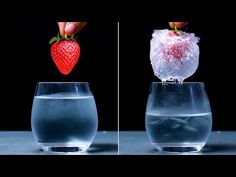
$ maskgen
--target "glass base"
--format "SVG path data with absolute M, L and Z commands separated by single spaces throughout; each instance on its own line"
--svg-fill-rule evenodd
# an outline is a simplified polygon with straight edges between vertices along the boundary
M 39 143 L 40 146 L 42 150 L 49 152 L 66 153 L 80 152 L 84 152 L 88 149 L 90 145 L 86 145 L 82 144 L 82 145 L 77 143 L 75 144 L 70 144 L 64 143 L 66 144 L 50 143 Z
M 198 152 L 202 149 L 205 144 L 191 144 L 193 143 L 187 144 L 174 144 L 170 143 L 166 144 L 161 143 L 163 144 L 158 143 L 156 144 L 157 143 L 153 144 L 155 146 L 156 150 L 163 152 L 177 153 L 194 152 Z

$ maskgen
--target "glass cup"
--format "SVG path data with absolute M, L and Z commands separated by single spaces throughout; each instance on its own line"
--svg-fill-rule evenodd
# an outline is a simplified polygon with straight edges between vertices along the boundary
M 196 152 L 201 150 L 205 144 L 211 132 L 212 124 L 212 117 L 210 105 L 206 92 L 204 88 L 204 83 L 200 82 L 186 82 L 182 84 L 172 83 L 168 83 L 164 84 L 156 82 L 151 83 L 151 88 L 147 102 L 145 123 L 147 134 L 151 142 L 158 151 L 179 152 Z
M 93 141 L 97 131 L 98 121 L 97 111 L 95 101 L 92 93 L 87 82 L 38 82 L 37 85 L 33 102 L 31 117 L 31 123 L 33 134 L 36 140 L 42 149 L 46 151 L 57 152 L 79 152 L 86 151 L 89 147 Z

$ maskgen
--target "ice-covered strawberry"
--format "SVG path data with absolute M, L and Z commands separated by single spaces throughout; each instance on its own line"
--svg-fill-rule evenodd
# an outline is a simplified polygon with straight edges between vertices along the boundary
M 192 33 L 187 33 L 180 31 L 174 31 L 165 29 L 167 30 L 155 30 L 153 33 L 151 42 L 150 57 L 152 66 L 154 73 L 157 77 L 163 81 L 170 81 L 177 80 L 181 82 L 185 79 L 192 75 L 196 70 L 198 66 L 199 58 L 199 48 L 197 44 L 199 42 L 199 38 Z

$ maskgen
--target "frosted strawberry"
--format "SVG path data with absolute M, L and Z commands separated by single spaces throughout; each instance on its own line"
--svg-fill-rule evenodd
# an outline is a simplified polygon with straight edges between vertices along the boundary
M 164 82 L 166 81 L 170 81 L 179 80 L 177 81 L 182 82 L 187 78 L 191 76 L 196 70 L 198 66 L 199 62 L 199 48 L 197 44 L 199 42 L 199 38 L 192 33 L 187 33 L 179 30 L 175 27 L 175 31 L 165 29 L 163 30 L 154 30 L 152 37 L 150 49 L 150 58 L 153 70 L 155 75 Z
M 72 70 L 78 61 L 80 56 L 80 47 L 76 40 L 75 41 L 74 36 L 68 37 L 61 37 L 58 33 L 57 37 L 53 37 L 50 41 L 49 44 L 53 44 L 52 45 L 50 50 L 52 58 L 55 64 L 61 73 L 65 75 L 68 75 Z

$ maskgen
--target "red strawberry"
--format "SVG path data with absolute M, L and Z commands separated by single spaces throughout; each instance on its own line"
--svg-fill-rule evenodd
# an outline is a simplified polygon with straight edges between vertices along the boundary
M 61 73 L 65 75 L 69 74 L 72 70 L 77 62 L 78 62 L 80 54 L 80 47 L 79 45 L 74 39 L 70 38 L 61 39 L 57 37 L 55 37 L 49 42 L 51 43 L 55 41 L 58 41 L 52 45 L 51 48 L 51 55 L 54 62 Z

